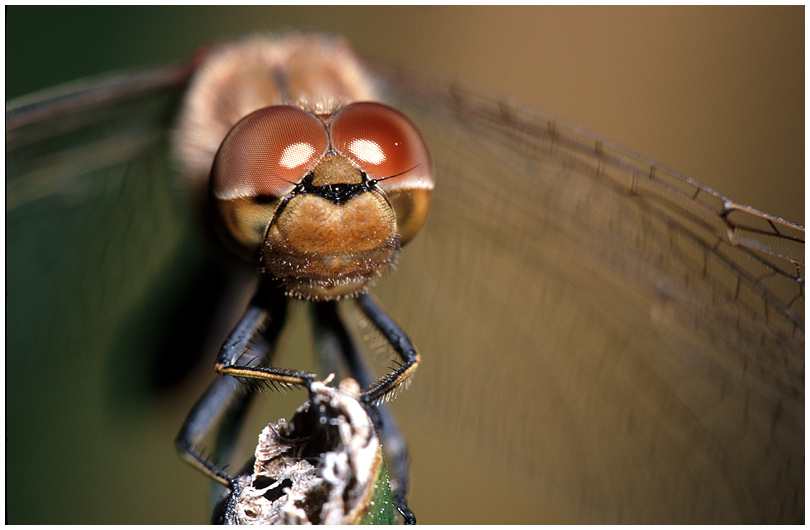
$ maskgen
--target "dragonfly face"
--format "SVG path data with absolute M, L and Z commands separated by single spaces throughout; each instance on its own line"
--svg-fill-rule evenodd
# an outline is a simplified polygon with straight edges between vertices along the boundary
M 436 504 L 454 520 L 503 520 L 492 505 L 522 514 L 524 522 L 542 519 L 585 521 L 771 521 L 800 519 L 803 512 L 803 229 L 733 203 L 600 139 L 525 108 L 478 98 L 464 91 L 369 64 L 386 100 L 416 122 L 434 156 L 441 192 L 436 195 L 429 225 L 404 253 L 396 274 L 381 281 L 376 292 L 422 350 L 426 360 L 409 392 L 396 402 L 412 456 L 412 508 Z M 47 334 L 9 334 L 9 351 L 73 351 L 45 369 L 12 361 L 13 373 L 37 373 L 57 395 L 76 396 L 75 379 L 119 383 L 138 371 L 112 377 L 119 365 L 153 350 L 154 313 L 131 325 L 141 308 L 163 308 L 182 292 L 161 276 L 205 253 L 203 241 L 192 238 L 192 211 L 169 191 L 163 153 L 152 151 L 129 116 L 121 116 L 129 143 L 104 143 L 108 134 L 81 145 L 115 145 L 132 153 L 114 174 L 81 172 L 84 189 L 61 192 L 63 179 L 17 158 L 9 161 L 9 276 L 27 286 L 36 276 L 51 286 L 47 300 L 30 297 L 10 319 L 37 316 Z M 174 467 L 170 444 L 178 418 L 161 418 L 164 435 L 146 436 L 135 427 L 155 421 L 144 405 L 112 420 L 109 401 L 65 401 L 84 404 L 81 415 L 54 399 L 35 405 L 35 418 L 47 418 L 38 436 L 27 435 L 47 450 L 49 429 L 64 433 L 61 447 L 85 458 L 51 464 L 80 481 L 90 462 L 100 476 L 121 462 L 121 455 L 145 455 L 162 470 Z M 83 443 L 98 433 L 118 433 L 110 451 L 87 451 Z M 17 234 L 31 225 L 23 211 L 35 210 L 40 244 L 27 245 Z M 152 486 L 167 479 L 151 466 L 131 471 Z M 10 395 L 32 397 L 23 377 L 10 383 Z M 84 229 L 104 223 L 118 228 L 120 239 Z M 94 307 L 94 318 L 77 319 L 70 307 Z M 71 150 L 59 149 L 58 168 L 72 167 Z M 94 429 L 78 440 L 75 423 Z M 9 454 L 25 453 L 10 437 Z M 21 417 L 11 416 L 11 426 L 30 425 Z M 167 495 L 178 490 L 176 480 L 168 478 Z M 146 180 L 130 178 L 136 169 L 145 169 Z M 10 299 L 25 299 L 10 283 Z M 485 490 L 487 503 L 473 502 Z M 134 214 L 148 206 L 151 217 Z M 126 483 L 114 483 L 126 495 Z
M 401 244 L 411 239 L 426 219 L 432 187 L 429 156 L 423 141 L 405 117 L 389 107 L 372 103 L 355 103 L 324 116 L 325 123 L 317 116 L 292 106 L 271 106 L 254 112 L 238 123 L 225 139 L 213 163 L 212 188 L 220 223 L 236 244 L 249 256 L 261 255 L 264 272 L 282 280 L 288 292 L 300 296 L 326 300 L 354 293 L 380 274 L 394 258 Z

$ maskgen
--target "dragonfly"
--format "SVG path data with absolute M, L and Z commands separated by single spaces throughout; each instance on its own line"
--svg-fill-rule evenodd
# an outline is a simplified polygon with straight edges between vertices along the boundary
M 423 358 L 412 385 L 392 403 L 409 447 L 412 483 L 409 503 L 422 521 L 490 522 L 795 522 L 803 519 L 804 372 L 804 228 L 736 202 L 578 127 L 517 103 L 366 59 L 364 64 L 382 99 L 414 121 L 433 155 L 437 193 L 424 232 L 404 249 L 397 270 L 381 278 L 373 290 L 418 346 Z M 20 481 L 9 495 L 9 510 L 34 510 L 31 493 L 47 483 L 60 492 L 48 505 L 54 516 L 81 513 L 86 520 L 104 521 L 126 511 L 153 516 L 207 511 L 205 490 L 175 461 L 171 441 L 188 407 L 211 379 L 210 360 L 183 379 L 191 357 L 221 342 L 240 310 L 225 311 L 204 319 L 207 307 L 241 307 L 253 279 L 247 272 L 224 281 L 196 212 L 175 172 L 169 140 L 181 98 L 204 56 L 190 60 L 81 83 L 11 103 L 7 108 L 7 161 L 8 337 L 7 395 L 12 406 L 7 410 L 9 473 Z M 281 357 L 296 367 L 310 337 L 303 326 L 282 339 Z M 159 399 L 142 389 L 160 387 Z

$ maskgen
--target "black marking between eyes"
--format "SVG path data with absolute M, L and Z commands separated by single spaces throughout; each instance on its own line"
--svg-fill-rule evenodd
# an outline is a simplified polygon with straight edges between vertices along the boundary
M 361 171 L 362 182 L 358 184 L 333 184 L 322 186 L 316 186 L 311 183 L 314 177 L 312 173 L 307 174 L 303 181 L 296 186 L 293 195 L 304 194 L 310 194 L 321 197 L 328 200 L 337 205 L 342 204 L 363 193 L 370 191 L 375 190 L 377 181 L 368 179 L 365 173 Z

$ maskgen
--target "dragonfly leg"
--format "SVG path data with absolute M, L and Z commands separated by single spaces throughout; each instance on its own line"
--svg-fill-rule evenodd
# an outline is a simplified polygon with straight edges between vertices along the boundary
M 416 369 L 420 361 L 420 355 L 405 333 L 385 311 L 374 295 L 366 291 L 358 296 L 357 301 L 358 305 L 364 314 L 375 327 L 385 338 L 403 362 L 397 368 L 375 382 L 364 387 L 360 396 L 367 402 L 377 404 L 383 401 L 400 385 L 406 382 Z
M 232 440 L 218 440 L 219 446 L 215 448 L 216 455 L 210 457 L 205 455 L 202 447 L 203 441 L 209 433 L 216 429 L 224 436 L 234 439 L 237 429 L 227 429 L 225 425 L 236 425 L 244 415 L 253 394 L 247 391 L 239 381 L 225 376 L 217 376 L 216 380 L 211 384 L 189 414 L 175 441 L 176 447 L 182 458 L 211 478 L 223 485 L 230 487 L 233 478 L 211 460 L 218 460 L 223 452 L 228 452 L 226 446 L 232 445 Z
M 406 524 L 416 524 L 415 516 L 407 505 L 408 473 L 407 448 L 398 425 L 387 405 L 383 403 L 373 406 L 366 401 L 365 407 L 371 417 L 380 436 L 390 474 L 390 482 L 394 504 Z M 371 374 L 337 310 L 337 304 L 333 302 L 316 303 L 315 313 L 320 332 L 319 338 L 320 346 L 327 355 L 337 350 L 346 363 L 352 376 L 363 388 L 373 384 L 374 378 Z
M 263 382 L 270 385 L 298 385 L 308 388 L 317 376 L 308 372 L 265 365 L 267 355 L 255 355 L 255 343 L 267 335 L 266 325 L 276 320 L 270 317 L 271 305 L 275 302 L 283 306 L 282 313 L 286 308 L 286 299 L 274 283 L 263 282 L 245 314 L 240 322 L 222 346 L 214 368 L 218 373 L 231 376 L 246 382 Z M 285 302 L 275 301 L 282 298 Z
M 176 447 L 183 458 L 214 480 L 233 489 L 233 479 L 211 460 L 226 458 L 239 431 L 238 427 L 254 394 L 237 378 L 219 375 L 195 405 L 185 421 L 176 439 Z M 284 295 L 261 287 L 243 317 L 222 347 L 219 359 L 241 358 L 260 363 L 270 357 L 284 323 L 287 301 Z M 203 454 L 203 441 L 212 434 L 214 442 L 213 453 L 210 457 Z

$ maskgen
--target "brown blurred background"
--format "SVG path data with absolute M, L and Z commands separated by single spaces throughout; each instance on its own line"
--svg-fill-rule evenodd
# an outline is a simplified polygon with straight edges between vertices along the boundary
M 592 130 L 738 201 L 802 224 L 804 216 L 804 6 L 791 7 L 560 7 L 488 8 L 381 7 L 115 8 L 10 7 L 7 11 L 6 60 L 7 99 L 61 82 L 99 72 L 180 58 L 204 42 L 252 32 L 302 28 L 344 34 L 360 51 L 463 79 L 516 98 Z

